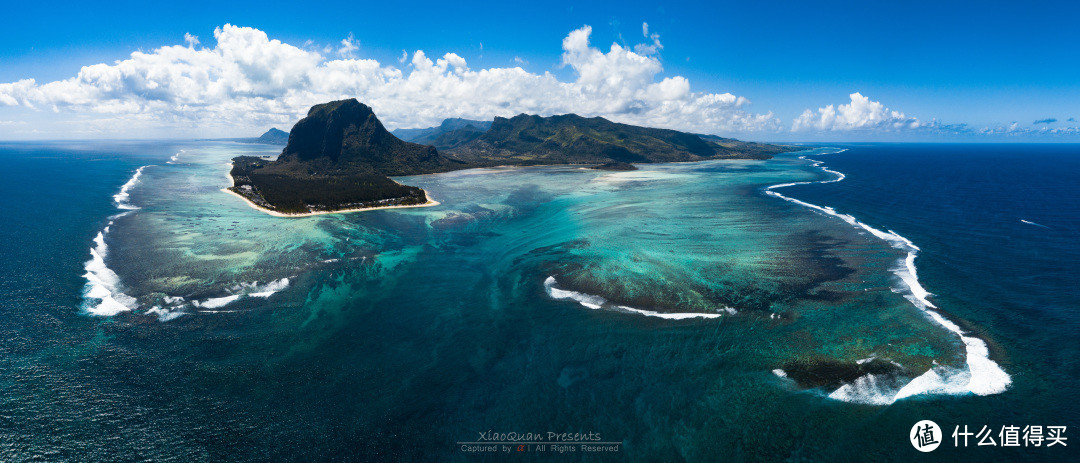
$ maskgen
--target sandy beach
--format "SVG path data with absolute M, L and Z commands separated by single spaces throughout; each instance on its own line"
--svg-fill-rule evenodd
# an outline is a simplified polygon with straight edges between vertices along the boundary
M 304 213 L 284 213 L 271 210 L 260 206 L 251 201 L 247 198 L 227 188 L 223 188 L 221 191 L 236 197 L 242 200 L 250 207 L 275 217 L 294 218 L 299 218 L 319 215 L 357 212 L 387 209 L 429 207 L 439 205 L 439 202 L 429 198 L 426 191 L 424 191 L 427 202 L 421 204 L 380 206 L 360 208 L 354 208 L 326 211 L 316 211 Z M 230 187 L 236 186 L 231 174 L 233 164 L 228 162 L 229 170 L 225 173 L 230 182 Z
M 224 187 L 220 190 L 241 199 L 252 208 L 276 217 L 297 218 L 313 216 L 317 215 L 358 212 L 385 209 L 408 208 L 429 207 L 439 205 L 440 203 L 429 198 L 428 201 L 422 204 L 408 205 L 396 205 L 346 209 L 327 211 L 316 211 L 305 213 L 284 213 L 271 210 L 262 207 L 254 203 L 247 198 Z

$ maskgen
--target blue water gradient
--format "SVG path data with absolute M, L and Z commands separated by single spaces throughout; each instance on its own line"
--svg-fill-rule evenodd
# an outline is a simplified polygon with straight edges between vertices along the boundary
M 224 142 L 95 142 L 0 144 L 3 273 L 0 296 L 0 459 L 221 461 L 304 460 L 474 460 L 455 445 L 484 431 L 594 432 L 623 445 L 615 460 L 909 460 L 914 458 L 1066 461 L 1074 449 L 940 448 L 930 456 L 916 453 L 906 435 L 916 420 L 933 419 L 949 433 L 955 425 L 1073 425 L 1080 414 L 1070 397 L 1077 388 L 1077 286 L 1080 149 L 1070 145 L 855 145 L 759 160 L 642 166 L 640 171 L 615 173 L 564 167 L 483 169 L 401 179 L 426 189 L 440 206 L 285 219 L 269 216 L 220 191 L 231 156 L 276 154 L 275 147 Z M 835 179 L 821 166 L 846 175 L 841 182 L 801 184 L 774 190 L 799 201 L 833 208 L 879 230 L 891 230 L 918 246 L 918 278 L 943 316 L 989 346 L 989 355 L 1011 378 L 1007 391 L 990 394 L 923 394 L 892 402 L 898 389 L 930 368 L 963 372 L 968 354 L 961 340 L 914 305 L 896 269 L 907 253 L 844 220 L 765 193 L 770 185 Z M 870 377 L 838 396 L 835 383 L 810 388 L 780 374 L 823 363 L 853 364 L 869 359 L 898 366 L 892 374 Z M 106 288 L 126 303 L 103 317 L 90 250 L 103 250 L 102 263 L 117 276 Z M 142 172 L 119 207 L 114 197 L 142 166 Z

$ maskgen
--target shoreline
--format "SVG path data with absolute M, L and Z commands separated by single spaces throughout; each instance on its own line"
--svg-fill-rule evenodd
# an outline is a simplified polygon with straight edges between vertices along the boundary
M 235 181 L 231 174 L 233 163 L 231 160 L 228 164 L 229 168 L 226 172 L 226 176 L 230 182 L 230 186 L 219 190 L 242 200 L 251 208 L 275 217 L 292 218 L 301 218 L 319 215 L 358 212 L 385 209 L 410 208 L 428 207 L 440 205 L 441 203 L 430 198 L 426 190 L 421 189 L 424 193 L 426 202 L 421 204 L 380 206 L 322 211 L 315 211 L 304 213 L 284 213 L 267 209 L 256 204 L 246 197 L 229 189 L 235 186 Z
M 539 167 L 574 167 L 584 170 L 596 170 L 602 172 L 621 172 L 594 168 L 598 164 L 589 162 L 591 163 L 535 164 L 502 164 L 491 166 L 478 166 L 452 170 L 441 172 L 434 172 L 422 174 L 406 175 L 399 176 L 396 178 L 409 177 L 421 177 L 473 170 L 498 169 L 515 169 Z M 805 151 L 811 151 L 816 148 L 810 147 L 805 147 L 805 149 L 782 152 L 767 159 L 741 158 L 712 158 L 688 161 L 648 162 L 627 163 L 635 166 L 646 165 L 687 164 L 714 161 L 770 161 L 778 155 L 784 155 L 798 153 Z
M 320 215 L 368 211 L 386 209 L 411 208 L 428 207 L 440 205 L 441 203 L 427 197 L 427 192 L 424 191 L 427 202 L 421 204 L 409 205 L 397 205 L 366 207 L 321 211 L 315 211 L 303 213 L 284 213 L 267 209 L 256 204 L 247 198 L 224 187 L 221 191 L 241 199 L 250 207 L 275 217 L 292 218 L 300 218 Z
M 421 204 L 405 205 L 380 206 L 360 208 L 354 208 L 326 211 L 316 211 L 304 213 L 284 213 L 267 209 L 253 202 L 246 197 L 229 189 L 235 186 L 235 181 L 231 174 L 233 164 L 232 160 L 228 163 L 229 169 L 225 172 L 231 186 L 221 189 L 221 191 L 241 199 L 250 207 L 275 217 L 298 218 L 329 214 L 359 212 L 384 209 L 430 207 L 442 204 L 428 197 L 427 191 L 423 190 L 427 201 Z M 526 168 L 531 167 L 577 167 L 581 169 L 593 169 L 592 163 L 570 163 L 566 164 L 548 164 L 526 165 L 509 164 L 492 166 L 473 167 L 469 168 L 444 172 L 435 172 L 424 174 L 411 175 L 402 177 L 418 177 L 470 170 Z M 707 161 L 717 159 L 708 159 L 700 161 L 677 161 L 672 163 L 689 163 Z M 784 154 L 811 150 L 806 149 L 780 153 Z M 758 159 L 724 159 L 728 160 L 760 160 Z M 647 164 L 666 164 L 664 163 L 643 163 Z M 603 173 L 602 169 L 595 169 Z

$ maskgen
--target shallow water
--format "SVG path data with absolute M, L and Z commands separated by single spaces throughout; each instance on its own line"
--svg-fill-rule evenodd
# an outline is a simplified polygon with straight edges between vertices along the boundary
M 454 444 L 486 431 L 594 432 L 624 445 L 618 457 L 633 459 L 847 459 L 853 450 L 871 458 L 907 460 L 907 430 L 918 419 L 972 425 L 1076 418 L 1075 409 L 1053 414 L 1054 406 L 1030 391 L 1074 381 L 1017 364 L 1010 330 L 985 322 L 996 309 L 957 301 L 947 276 L 930 264 L 942 238 L 889 215 L 889 207 L 851 189 L 882 184 L 857 164 L 869 148 L 827 149 L 764 161 L 729 161 L 643 166 L 639 171 L 611 173 L 570 167 L 480 169 L 400 179 L 425 188 L 440 206 L 285 219 L 268 216 L 221 192 L 229 159 L 240 154 L 273 155 L 275 148 L 222 142 L 149 143 L 118 146 L 106 144 L 14 145 L 0 149 L 22 175 L 7 183 L 5 211 L 15 225 L 6 229 L 11 258 L 0 299 L 6 324 L 1 361 L 3 454 L 51 459 L 266 459 L 470 459 Z M 919 295 L 903 278 L 910 249 L 880 238 L 872 230 L 909 239 L 917 250 L 918 277 L 943 319 L 990 345 L 990 357 L 1010 375 L 1010 390 L 983 396 L 967 393 L 970 348 L 918 305 Z M 890 375 L 806 389 L 791 379 L 800 367 L 834 361 L 849 365 L 871 357 L 900 366 Z M 918 388 L 921 394 L 891 403 L 909 382 L 933 367 L 957 388 Z M 853 215 L 871 230 L 768 192 Z M 1065 452 L 1019 453 L 998 449 L 991 457 L 1058 459 Z M 766 190 L 769 185 L 835 180 L 837 171 L 849 175 L 843 181 Z M 102 266 L 92 260 L 90 250 L 105 251 L 101 261 L 117 278 L 101 278 Z M 147 166 L 118 202 L 113 197 L 141 166 Z M 103 305 L 97 287 L 104 287 L 121 306 Z M 1055 221 L 1033 214 L 1029 220 L 1055 227 Z M 822 439 L 823 429 L 845 440 Z M 849 196 L 825 196 L 839 187 Z

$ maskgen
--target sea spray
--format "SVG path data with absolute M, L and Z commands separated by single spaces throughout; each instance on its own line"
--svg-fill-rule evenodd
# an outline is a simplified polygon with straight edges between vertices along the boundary
M 176 153 L 172 156 L 170 158 L 166 163 L 169 164 L 174 164 L 178 162 L 180 155 L 186 152 L 186 150 L 181 149 Z
M 140 166 L 129 180 L 122 185 L 118 193 L 112 196 L 117 208 L 125 212 L 110 217 L 108 224 L 93 239 L 94 244 L 90 250 L 91 258 L 84 265 L 86 272 L 83 277 L 88 281 L 84 287 L 84 300 L 82 306 L 85 311 L 93 315 L 106 316 L 112 316 L 122 312 L 129 311 L 137 307 L 136 299 L 124 293 L 120 287 L 120 281 L 118 275 L 106 265 L 105 259 L 108 253 L 108 247 L 105 240 L 116 220 L 139 208 L 130 203 L 130 190 L 139 183 L 140 178 L 145 168 L 150 166 Z
M 712 318 L 717 318 L 722 315 L 718 313 L 663 313 L 620 305 L 611 304 L 604 297 L 556 288 L 557 281 L 553 276 L 549 276 L 544 282 L 545 289 L 552 299 L 568 299 L 573 300 L 585 307 L 592 309 L 609 309 L 613 311 L 617 311 L 667 319 Z M 732 315 L 737 313 L 734 308 L 724 308 L 725 313 Z
M 853 226 L 860 228 L 885 241 L 895 248 L 906 253 L 891 271 L 904 283 L 904 289 L 900 290 L 911 303 L 923 311 L 938 324 L 959 336 L 965 347 L 968 369 L 964 371 L 936 365 L 892 394 L 886 391 L 877 378 L 865 376 L 834 391 L 829 398 L 859 403 L 886 404 L 914 395 L 935 394 L 964 394 L 989 395 L 1003 392 L 1011 385 L 1011 378 L 997 363 L 990 359 L 986 343 L 981 339 L 969 336 L 957 325 L 940 314 L 928 298 L 931 294 L 919 283 L 915 262 L 919 249 L 913 242 L 891 230 L 882 231 L 857 220 L 853 215 L 839 213 L 829 206 L 820 206 L 779 194 L 776 189 L 797 185 L 817 183 L 836 183 L 847 177 L 842 173 L 823 167 L 823 160 L 808 160 L 823 171 L 836 176 L 832 179 L 820 181 L 796 182 L 773 185 L 765 188 L 766 194 L 839 218 Z M 827 154 L 836 154 L 847 150 L 839 150 Z M 804 155 L 798 158 L 807 160 Z
M 241 283 L 230 288 L 231 294 L 225 296 L 209 298 L 201 301 L 191 301 L 192 306 L 202 309 L 215 309 L 223 307 L 246 297 L 268 298 L 272 295 L 288 287 L 290 281 L 289 277 L 271 281 L 264 285 L 259 285 L 258 281 L 249 283 Z
M 130 197 L 129 192 L 135 185 L 139 183 L 142 174 L 145 168 L 150 166 L 142 166 L 137 169 L 132 177 L 122 186 L 117 194 L 112 197 L 120 210 L 134 210 L 139 208 L 129 203 Z

